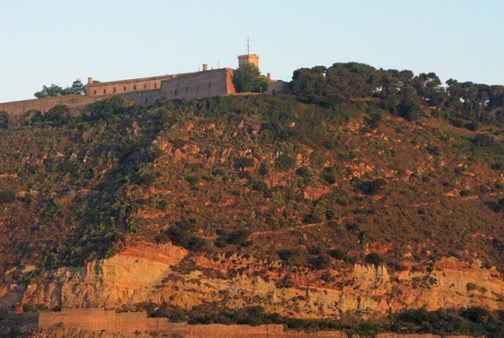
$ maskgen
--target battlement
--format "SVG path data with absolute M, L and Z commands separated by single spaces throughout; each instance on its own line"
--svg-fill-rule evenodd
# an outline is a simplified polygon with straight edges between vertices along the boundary
M 259 56 L 256 54 L 247 54 L 243 55 L 239 55 L 238 58 L 239 67 L 245 64 L 251 64 L 258 68 L 259 68 Z

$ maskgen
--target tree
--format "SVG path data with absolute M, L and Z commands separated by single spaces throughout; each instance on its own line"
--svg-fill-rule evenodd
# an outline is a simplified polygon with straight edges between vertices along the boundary
M 43 117 L 44 121 L 46 121 L 55 126 L 59 126 L 67 122 L 71 117 L 70 109 L 65 105 L 56 105 L 47 111 Z
M 4 111 L 0 111 L 0 129 L 7 129 L 9 125 L 9 115 L 8 113 Z
M 48 87 L 44 85 L 41 91 L 33 93 L 36 98 L 42 98 L 49 97 L 67 95 L 73 94 L 80 95 L 85 95 L 85 86 L 80 79 L 76 79 L 73 83 L 71 87 L 63 88 L 55 84 L 52 84 Z
M 421 116 L 422 112 L 420 105 L 420 98 L 419 98 L 416 90 L 409 84 L 407 84 L 402 87 L 400 92 L 401 100 L 398 107 L 398 112 L 400 116 L 410 121 L 414 120 Z
M 267 90 L 268 82 L 267 78 L 261 75 L 259 69 L 255 66 L 247 63 L 243 64 L 235 71 L 233 81 L 236 88 L 237 92 L 264 92 Z
M 310 103 L 323 104 L 327 101 L 324 96 L 324 92 L 327 81 L 325 76 L 327 69 L 323 66 L 317 66 L 310 69 L 308 68 L 302 68 L 294 71 L 291 83 L 291 92 L 301 100 Z
M 65 90 L 65 95 L 67 94 L 86 95 L 85 86 L 80 79 L 76 79 L 73 83 L 71 87 L 67 87 Z
M 50 84 L 52 85 L 48 87 L 44 85 L 41 91 L 37 92 L 34 93 L 34 96 L 38 98 L 42 98 L 56 96 L 61 96 L 65 94 L 65 90 L 61 87 L 57 85 L 53 84 Z

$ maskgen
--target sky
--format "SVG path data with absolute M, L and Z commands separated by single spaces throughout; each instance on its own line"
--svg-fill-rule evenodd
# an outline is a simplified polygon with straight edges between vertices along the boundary
M 329 66 L 338 62 L 358 62 L 385 69 L 412 70 L 415 74 L 435 72 L 443 82 L 451 78 L 461 81 L 504 85 L 504 1 L 500 0 L 289 0 L 199 0 L 89 0 L 83 1 L 59 0 L 0 0 L 0 102 L 29 99 L 45 85 L 56 84 L 66 88 L 77 78 L 86 83 L 89 76 L 101 81 L 108 81 L 198 71 L 205 62 L 210 68 L 237 67 L 237 55 L 247 53 L 247 36 L 250 36 L 250 52 L 260 55 L 260 69 L 263 74 L 271 73 L 272 78 L 291 81 L 293 70 L 320 65 Z

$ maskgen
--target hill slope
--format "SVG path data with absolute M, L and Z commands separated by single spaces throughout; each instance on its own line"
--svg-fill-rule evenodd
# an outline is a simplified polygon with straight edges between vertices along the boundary
M 0 232 L 3 239 L 0 249 L 3 306 L 19 306 L 12 294 L 23 294 L 22 304 L 71 307 L 147 308 L 153 311 L 203 311 L 209 304 L 215 309 L 261 306 L 266 313 L 277 313 L 284 317 L 340 319 L 349 313 L 371 318 L 409 309 L 459 308 L 480 305 L 493 310 L 504 310 L 504 283 L 500 272 L 504 267 L 504 216 L 500 205 L 504 192 L 502 129 L 490 125 L 475 131 L 452 126 L 424 107 L 424 117 L 409 121 L 380 109 L 372 99 L 345 102 L 327 107 L 299 102 L 292 96 L 260 96 L 162 102 L 152 107 L 139 107 L 115 98 L 95 103 L 80 117 L 36 118 L 26 115 L 17 127 L 2 132 L 0 160 Z

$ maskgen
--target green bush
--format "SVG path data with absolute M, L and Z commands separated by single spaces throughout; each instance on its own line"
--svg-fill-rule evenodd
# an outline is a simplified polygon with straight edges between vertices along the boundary
M 328 254 L 335 259 L 340 260 L 344 260 L 347 258 L 347 254 L 343 251 L 339 249 L 333 249 L 335 250 L 330 250 L 329 249 Z
M 297 175 L 303 178 L 307 178 L 310 177 L 310 171 L 308 167 L 304 166 L 297 168 L 295 172 Z
M 234 160 L 234 166 L 236 170 L 244 170 L 242 169 L 253 167 L 255 163 L 254 164 L 254 159 L 250 157 L 239 157 Z
M 316 215 L 311 213 L 306 215 L 305 215 L 303 219 L 303 223 L 308 224 L 320 223 L 322 220 Z
M 276 159 L 275 164 L 275 168 L 280 171 L 285 171 L 293 168 L 296 162 L 295 156 L 291 156 L 287 154 L 282 154 Z
M 4 111 L 0 111 L 0 129 L 7 129 L 9 126 L 9 115 L 8 113 Z
M 14 201 L 15 201 L 16 197 L 14 190 L 7 188 L 5 189 L 0 189 L 0 204 L 5 203 L 10 203 Z
M 377 267 L 382 263 L 385 261 L 384 260 L 382 256 L 380 254 L 376 253 L 371 253 L 365 256 L 365 262 L 369 264 L 373 264 L 376 268 Z

